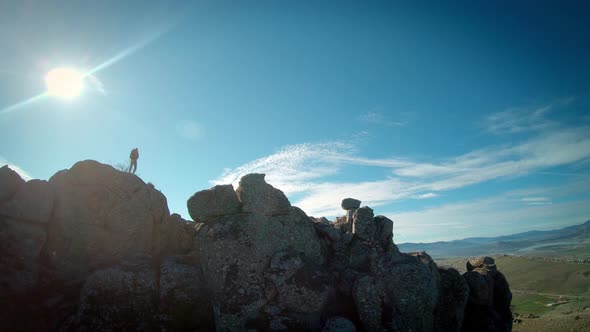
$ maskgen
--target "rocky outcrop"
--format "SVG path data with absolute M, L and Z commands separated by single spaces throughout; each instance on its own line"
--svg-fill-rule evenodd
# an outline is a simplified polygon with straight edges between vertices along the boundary
M 512 331 L 512 315 L 510 310 L 510 306 L 512 295 L 505 277 L 501 272 L 497 271 L 494 259 L 490 257 L 482 257 L 469 260 L 466 264 L 468 271 L 463 274 L 464 279 L 465 279 L 470 290 L 465 312 L 465 319 L 462 327 L 466 331 L 476 330 L 481 331 Z
M 49 181 L 54 188 L 56 196 L 52 222 L 50 226 L 47 247 L 47 261 L 60 279 L 76 280 L 83 279 L 91 271 L 102 266 L 107 266 L 136 255 L 152 255 L 159 250 L 154 240 L 160 226 L 169 216 L 166 198 L 151 186 L 147 185 L 138 177 L 130 173 L 119 172 L 110 166 L 93 161 L 77 162 L 70 170 L 58 172 Z
M 0 203 L 5 201 L 11 198 L 26 182 L 13 170 L 7 165 L 3 165 L 5 166 L 0 167 Z
M 291 206 L 284 193 L 265 182 L 263 173 L 244 176 L 235 192 L 230 184 L 195 193 L 186 203 L 193 221 L 184 220 L 179 214 L 169 214 L 165 197 L 151 185 L 133 175 L 93 161 L 83 161 L 45 181 L 16 179 L 10 169 L 0 168 L 0 183 L 10 183 L 1 188 L 0 213 L 0 330 L 73 331 L 211 331 L 291 331 L 508 331 L 511 295 L 506 279 L 496 268 L 492 258 L 470 259 L 464 276 L 450 268 L 440 267 L 425 253 L 400 253 L 393 241 L 393 221 L 383 216 L 375 216 L 371 208 L 362 206 L 359 200 L 348 198 L 341 203 L 347 215 L 332 222 L 325 218 L 310 218 L 299 208 Z

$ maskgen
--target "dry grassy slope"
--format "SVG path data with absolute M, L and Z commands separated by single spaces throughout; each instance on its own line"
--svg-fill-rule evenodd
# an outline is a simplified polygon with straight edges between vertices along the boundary
M 540 318 L 521 318 L 521 322 L 514 325 L 514 331 L 522 332 L 535 331 L 590 331 L 590 264 L 584 264 L 524 257 L 506 256 L 495 256 L 498 269 L 506 275 L 513 293 L 513 312 L 523 315 L 532 314 Z M 447 259 L 437 260 L 437 264 L 447 264 L 464 271 L 466 259 Z M 547 303 L 556 301 L 559 295 L 564 295 L 571 301 L 569 303 L 553 307 L 546 307 Z

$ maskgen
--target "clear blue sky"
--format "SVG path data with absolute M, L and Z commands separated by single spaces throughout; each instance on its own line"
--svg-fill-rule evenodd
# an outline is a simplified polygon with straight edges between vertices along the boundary
M 583 1 L 511 1 L 421 2 L 301 1 L 181 2 L 115 1 L 88 2 L 6 1 L 0 2 L 0 163 L 8 163 L 34 178 L 48 179 L 54 173 L 86 158 L 112 164 L 125 163 L 133 146 L 140 150 L 138 174 L 166 194 L 171 211 L 187 217 L 186 200 L 195 192 L 220 183 L 235 183 L 246 172 L 265 172 L 270 183 L 284 190 L 293 204 L 316 216 L 341 216 L 340 199 L 352 196 L 394 220 L 394 242 L 429 241 L 514 233 L 527 230 L 557 228 L 590 220 L 590 7 Z M 12 107 L 45 91 L 44 74 L 59 65 L 97 71 L 86 79 L 84 93 L 70 102 L 46 98 Z

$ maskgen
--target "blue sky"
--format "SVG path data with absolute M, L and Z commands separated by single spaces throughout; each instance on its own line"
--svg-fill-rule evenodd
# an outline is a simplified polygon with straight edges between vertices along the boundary
M 30 177 L 44 179 L 84 158 L 111 164 L 125 163 L 132 147 L 139 147 L 138 175 L 167 195 L 170 210 L 187 217 L 186 201 L 193 193 L 220 183 L 237 183 L 241 175 L 251 172 L 266 172 L 268 182 L 285 191 L 292 203 L 314 216 L 341 216 L 340 199 L 352 196 L 394 220 L 394 241 L 401 243 L 506 234 L 534 229 L 552 229 L 590 220 L 590 25 L 588 5 L 581 1 L 461 2 L 360 2 L 274 1 L 181 3 L 114 1 L 92 2 L 5 1 L 0 4 L 0 164 L 9 164 Z M 18 104 L 44 92 L 44 73 L 62 65 L 93 72 L 85 81 L 84 94 L 69 102 L 46 98 Z

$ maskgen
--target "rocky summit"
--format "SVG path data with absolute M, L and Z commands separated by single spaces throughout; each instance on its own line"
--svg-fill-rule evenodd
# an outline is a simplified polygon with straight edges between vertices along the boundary
M 393 241 L 394 222 L 351 198 L 342 200 L 343 216 L 333 221 L 308 216 L 299 208 L 292 206 L 283 192 L 266 183 L 264 173 L 243 176 L 236 190 L 229 184 L 197 192 L 188 199 L 187 206 L 193 221 L 184 221 L 178 213 L 170 215 L 164 195 L 135 175 L 118 171 L 110 166 L 89 160 L 76 163 L 72 168 L 58 172 L 49 181 L 31 180 L 26 182 L 6 166 L 0 169 L 0 331 L 416 331 L 510 331 L 512 322 L 510 310 L 511 294 L 507 280 L 488 256 L 466 262 L 467 270 L 463 275 L 453 268 L 439 266 L 425 253 L 401 253 Z

